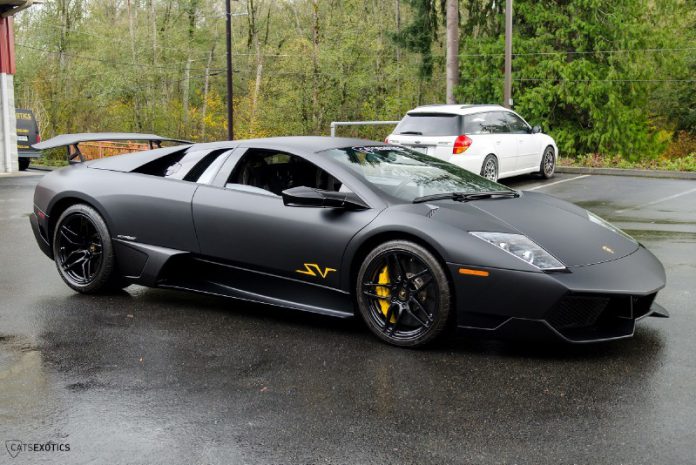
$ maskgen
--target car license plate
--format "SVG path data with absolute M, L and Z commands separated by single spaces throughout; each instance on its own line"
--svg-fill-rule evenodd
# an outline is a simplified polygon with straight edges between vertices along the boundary
M 28 142 L 28 137 L 24 135 L 18 135 L 17 138 L 18 141 L 24 142 Z

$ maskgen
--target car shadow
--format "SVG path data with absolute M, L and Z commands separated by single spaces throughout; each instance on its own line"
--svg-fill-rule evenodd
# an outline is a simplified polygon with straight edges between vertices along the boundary
M 473 355 L 488 354 L 495 354 L 503 357 L 526 358 L 544 360 L 554 360 L 597 359 L 639 355 L 645 357 L 657 356 L 664 348 L 665 343 L 658 331 L 653 328 L 643 326 L 639 322 L 634 337 L 621 340 L 582 344 L 571 344 L 560 341 L 527 341 L 496 338 L 476 335 L 472 336 L 453 335 L 435 344 L 431 350 Z
M 109 298 L 137 303 L 138 313 L 177 311 L 175 312 L 205 311 L 234 318 L 238 324 L 256 325 L 262 323 L 278 327 L 291 327 L 301 332 L 302 328 L 316 332 L 358 338 L 360 344 L 370 351 L 379 348 L 405 350 L 387 345 L 375 338 L 360 318 L 343 319 L 264 304 L 244 301 L 223 297 L 173 290 L 134 286 L 109 294 Z M 438 341 L 424 349 L 413 349 L 418 352 L 469 356 L 478 355 L 495 355 L 508 358 L 524 358 L 544 360 L 598 359 L 639 355 L 643 357 L 656 356 L 661 352 L 665 343 L 656 330 L 639 323 L 634 338 L 624 340 L 586 344 L 569 344 L 561 342 L 509 340 L 471 334 L 461 335 L 452 330 Z M 77 294 L 72 299 L 94 298 Z

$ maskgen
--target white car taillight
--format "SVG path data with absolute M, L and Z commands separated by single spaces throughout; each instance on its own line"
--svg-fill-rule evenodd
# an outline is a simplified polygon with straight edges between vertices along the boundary
M 465 135 L 459 135 L 455 140 L 452 152 L 454 154 L 461 154 L 467 150 L 471 145 L 473 141 L 469 137 Z

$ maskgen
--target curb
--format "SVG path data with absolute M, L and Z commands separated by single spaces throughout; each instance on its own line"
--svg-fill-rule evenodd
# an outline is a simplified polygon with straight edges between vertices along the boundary
M 29 168 L 32 169 L 40 171 L 52 171 L 57 169 L 60 167 L 57 167 L 41 165 L 30 164 Z
M 685 179 L 692 179 L 696 180 L 696 172 L 660 170 L 649 170 L 631 169 L 609 168 L 576 167 L 562 166 L 557 166 L 556 173 L 579 174 L 604 175 L 641 177 L 660 178 Z

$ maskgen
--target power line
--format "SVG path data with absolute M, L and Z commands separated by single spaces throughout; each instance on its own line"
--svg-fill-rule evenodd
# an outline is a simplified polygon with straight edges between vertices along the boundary
M 149 63 L 127 62 L 77 54 L 70 52 L 62 52 L 29 45 L 17 42 L 16 46 L 29 49 L 57 55 L 61 55 L 73 58 L 125 66 L 138 66 L 162 69 L 175 69 L 180 70 L 186 64 L 188 60 L 174 63 L 167 65 L 157 65 Z M 294 55 L 274 54 L 263 54 L 264 57 L 289 57 Z M 256 56 L 256 53 L 233 53 L 232 56 Z M 191 71 L 203 71 L 207 68 L 190 68 Z M 210 68 L 210 71 L 219 71 L 224 70 L 221 68 Z M 199 60 L 191 60 L 192 62 L 197 61 L 204 61 L 201 59 Z M 296 55 L 300 57 L 305 55 Z
M 73 52 L 62 52 L 33 46 L 20 43 L 15 43 L 16 46 L 51 54 L 62 55 L 68 57 L 117 65 L 126 66 L 144 67 L 162 69 L 175 69 L 180 70 L 182 65 L 186 64 L 186 61 L 177 63 L 173 65 L 158 65 L 147 63 L 127 62 L 82 55 L 71 53 Z M 190 68 L 191 71 L 205 71 L 206 68 Z
M 161 64 L 142 63 L 119 61 L 115 60 L 77 54 L 70 52 L 62 52 L 29 45 L 17 42 L 16 46 L 52 54 L 61 54 L 68 57 L 117 65 L 124 66 L 144 67 L 162 69 L 173 69 L 180 70 L 189 60 L 165 65 Z M 532 52 L 515 53 L 512 57 L 519 56 L 533 56 L 570 55 L 585 55 L 599 53 L 621 53 L 644 52 L 675 52 L 696 51 L 696 47 L 684 47 L 682 48 L 661 48 L 639 49 L 621 49 L 590 51 L 566 51 Z M 265 58 L 306 58 L 307 55 L 299 54 L 266 53 L 260 55 Z M 504 56 L 504 53 L 480 53 L 476 54 L 460 54 L 461 57 L 485 57 Z M 254 57 L 258 54 L 252 53 L 233 53 L 232 56 L 249 57 Z M 191 71 L 204 71 L 206 68 L 190 68 Z M 223 68 L 212 68 L 208 71 L 221 71 Z M 106 37 L 96 34 L 84 33 L 96 37 Z M 204 58 L 199 59 L 191 59 L 191 62 L 204 60 Z M 432 55 L 436 57 L 441 57 L 444 55 Z M 166 48 L 174 50 L 171 46 Z M 419 57 L 413 56 L 413 60 Z
M 515 78 L 512 80 L 521 81 L 542 81 L 565 82 L 696 82 L 696 79 L 574 79 L 552 78 Z
M 622 53 L 647 52 L 663 52 L 686 51 L 696 51 L 696 47 L 685 47 L 683 48 L 656 48 L 634 49 L 595 50 L 593 51 L 559 51 L 537 52 L 531 52 L 513 53 L 513 56 L 564 55 L 578 55 L 599 54 Z M 504 53 L 479 53 L 475 54 L 460 54 L 460 56 L 467 57 L 477 57 L 500 56 L 504 56 Z M 440 54 L 435 56 L 445 56 Z
M 111 42 L 126 44 L 130 45 L 131 42 L 128 40 L 117 38 L 107 37 L 106 35 L 102 34 L 78 30 L 74 29 L 70 29 L 68 34 L 78 34 L 107 40 Z M 166 50 L 172 50 L 181 52 L 183 50 L 180 48 L 163 45 L 158 43 L 156 46 L 157 49 Z M 65 26 L 54 23 L 43 21 L 40 25 L 44 25 L 58 29 L 64 29 Z M 202 60 L 206 58 L 202 58 L 198 60 Z M 207 51 L 205 54 L 207 55 Z
M 113 70 L 107 70 L 94 73 L 81 74 L 56 75 L 49 77 L 36 77 L 24 80 L 23 82 L 43 83 L 72 80 L 75 81 L 80 81 L 92 78 L 113 74 Z M 184 81 L 187 78 L 171 79 L 164 79 L 160 76 L 157 76 L 157 84 L 170 84 Z M 206 74 L 196 74 L 189 76 L 189 79 L 194 80 L 198 78 L 205 78 Z M 220 75 L 219 70 L 208 74 L 209 77 L 214 77 Z M 145 84 L 152 84 L 152 82 L 148 82 Z
M 77 54 L 69 52 L 61 52 L 33 46 L 21 43 L 14 44 L 20 47 L 52 54 L 57 54 L 73 58 L 104 63 L 121 66 L 127 66 L 182 71 L 183 65 L 187 62 L 181 62 L 168 65 L 156 65 L 148 63 L 142 63 L 121 61 Z M 553 78 L 536 78 L 514 77 L 513 81 L 529 82 L 542 81 L 565 82 L 681 82 L 696 82 L 696 79 L 575 79 Z M 305 76 L 309 77 L 315 73 L 309 72 L 303 72 L 281 71 L 274 73 L 274 76 L 286 76 L 290 75 Z M 345 73 L 339 72 L 329 73 L 325 71 L 317 72 L 318 75 L 332 77 L 341 76 L 345 76 Z M 498 80 L 503 79 L 493 76 L 473 78 L 476 80 Z M 212 76 L 225 69 L 219 68 L 211 68 L 207 70 Z M 659 50 L 696 50 L 696 48 L 683 48 L 679 49 L 650 49 L 654 51 Z M 288 57 L 295 56 L 306 56 L 304 55 L 290 55 L 279 54 L 270 56 Z M 482 56 L 501 55 L 501 54 L 478 54 L 466 56 Z M 190 68 L 190 71 L 205 71 L 207 68 Z M 246 54 L 242 53 L 233 55 L 240 56 L 256 56 L 252 53 Z M 551 52 L 538 52 L 537 54 L 548 54 Z M 416 80 L 419 78 L 413 78 L 409 80 Z M 355 78 L 356 74 L 351 75 Z M 363 73 L 363 76 L 369 76 Z

